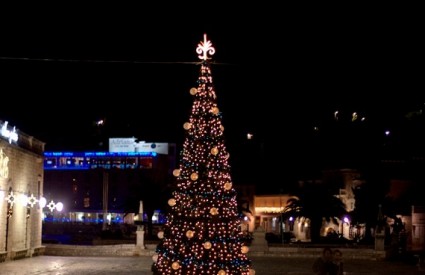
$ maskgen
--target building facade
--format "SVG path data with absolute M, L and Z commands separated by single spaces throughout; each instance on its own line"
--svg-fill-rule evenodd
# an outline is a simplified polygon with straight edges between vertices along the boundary
M 42 208 L 39 202 L 43 196 L 43 180 L 44 176 L 43 161 L 44 143 L 10 126 L 7 121 L 0 121 L 0 236 L 0 262 L 12 259 L 27 257 L 38 255 L 43 252 L 42 241 Z
M 155 150 L 160 146 L 153 146 L 152 150 L 136 151 L 130 151 L 124 150 L 111 152 L 44 152 L 45 182 L 44 186 L 45 196 L 48 201 L 52 198 L 62 202 L 64 206 L 62 213 L 46 213 L 46 222 L 50 219 L 56 221 L 86 223 L 102 223 L 106 225 L 113 223 L 132 223 L 133 219 L 128 220 L 128 217 L 133 217 L 138 212 L 140 201 L 145 205 L 146 219 L 152 219 L 156 210 L 161 208 L 159 196 L 172 178 L 172 171 L 175 167 L 175 144 L 161 144 L 161 151 Z
M 290 217 L 289 219 L 283 220 L 282 216 L 289 199 L 293 199 L 297 196 L 290 194 L 271 194 L 267 195 L 255 195 L 253 198 L 253 214 L 255 217 L 251 228 L 262 228 L 268 233 L 272 233 L 279 236 L 286 232 L 291 233 L 296 241 L 310 241 L 311 236 L 310 227 L 310 221 L 308 217 Z M 355 197 L 352 189 L 365 183 L 360 176 L 360 173 L 354 169 L 325 170 L 321 179 L 298 181 L 299 188 L 309 185 L 315 184 L 320 185 L 334 185 L 333 188 L 336 191 L 335 196 L 341 200 L 344 205 L 347 212 L 353 211 L 355 204 Z M 324 219 L 321 229 L 321 236 L 326 236 L 328 232 L 339 232 L 347 239 L 351 239 L 357 234 L 356 229 L 349 224 L 349 222 L 337 219 L 338 223 L 328 222 Z

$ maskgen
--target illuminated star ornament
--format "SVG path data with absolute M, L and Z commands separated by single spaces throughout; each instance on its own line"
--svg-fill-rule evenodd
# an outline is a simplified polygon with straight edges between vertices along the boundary
M 10 191 L 7 197 L 6 198 L 7 203 L 10 204 L 10 208 L 12 208 L 15 202 L 15 195 L 14 197 L 13 191 Z
M 52 199 L 47 206 L 50 210 L 52 213 L 53 211 L 56 207 L 56 205 Z
M 28 203 L 31 207 L 35 207 L 34 206 L 38 201 L 36 197 L 35 198 L 34 194 L 30 194 L 32 195 L 28 198 Z
M 210 55 L 214 55 L 215 51 L 215 49 L 212 45 L 211 41 L 207 40 L 207 37 L 205 33 L 204 36 L 204 41 L 201 41 L 198 45 L 196 51 L 199 55 L 198 56 L 199 59 L 207 61 L 206 60 L 210 58 L 208 58 L 208 54 Z

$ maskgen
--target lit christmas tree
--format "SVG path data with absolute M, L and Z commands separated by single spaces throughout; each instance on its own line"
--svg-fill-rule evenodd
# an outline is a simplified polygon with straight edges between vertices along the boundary
M 190 93 L 194 98 L 191 114 L 188 121 L 183 126 L 186 131 L 186 135 L 181 154 L 179 169 L 174 170 L 173 174 L 177 179 L 177 184 L 168 203 L 170 208 L 167 214 L 167 221 L 164 227 L 164 231 L 159 232 L 158 236 L 161 240 L 153 259 L 153 274 L 180 274 L 184 275 L 193 274 L 227 275 L 234 274 L 251 275 L 255 273 L 247 256 L 249 248 L 242 240 L 241 219 L 238 212 L 236 192 L 232 184 L 230 166 L 228 162 L 229 154 L 224 143 L 223 127 L 214 89 L 208 55 L 213 55 L 215 50 L 204 34 L 204 41 L 200 42 L 196 50 L 202 60 L 200 74 L 197 83 L 199 87 L 190 89 Z

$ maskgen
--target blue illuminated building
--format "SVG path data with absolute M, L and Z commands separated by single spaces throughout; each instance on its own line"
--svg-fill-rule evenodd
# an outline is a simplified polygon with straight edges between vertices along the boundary
M 152 168 L 153 160 L 158 154 L 155 152 L 44 152 L 44 170 L 82 170 L 102 168 L 105 169 L 148 169 Z
M 60 213 L 47 213 L 45 221 L 64 221 L 90 223 L 103 223 L 105 212 L 109 223 L 133 223 L 133 214 L 137 214 L 139 207 L 139 202 L 143 200 L 145 217 L 157 217 L 155 210 L 163 207 L 160 203 L 168 201 L 164 192 L 169 181 L 173 179 L 172 172 L 175 167 L 175 144 L 170 144 L 168 154 L 162 154 L 154 151 L 150 152 L 44 152 L 44 195 L 48 202 L 52 199 L 64 203 L 64 210 Z

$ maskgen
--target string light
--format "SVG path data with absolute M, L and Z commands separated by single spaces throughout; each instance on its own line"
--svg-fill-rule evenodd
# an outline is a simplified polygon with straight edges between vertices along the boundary
M 7 197 L 6 198 L 7 203 L 10 205 L 9 208 L 13 208 L 15 202 L 15 198 L 16 199 L 14 194 L 13 191 L 10 191 Z
M 47 205 L 47 206 L 50 210 L 52 213 L 53 211 L 56 207 L 56 205 L 52 199 Z
M 24 192 L 19 191 L 15 191 L 10 187 L 6 197 L 4 190 L 0 190 L 0 202 L 5 201 L 8 205 L 7 217 L 11 217 L 13 214 L 13 209 L 16 204 L 27 208 L 27 217 L 28 219 L 31 213 L 30 209 L 35 207 L 38 204 L 41 210 L 46 206 L 46 199 L 43 197 L 37 198 L 33 193 L 29 196 Z M 62 202 L 55 203 L 51 201 L 48 206 L 48 207 L 52 213 L 55 210 L 62 211 L 64 206 Z
M 27 201 L 31 208 L 35 207 L 34 206 L 38 201 L 38 199 L 33 195 L 35 194 L 31 194 L 31 195 L 28 199 Z

